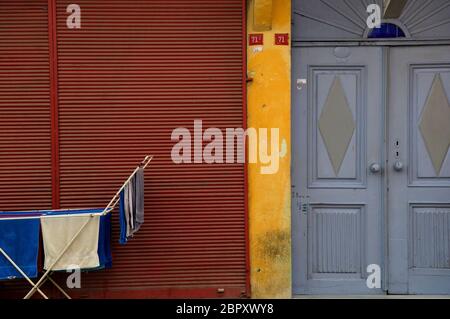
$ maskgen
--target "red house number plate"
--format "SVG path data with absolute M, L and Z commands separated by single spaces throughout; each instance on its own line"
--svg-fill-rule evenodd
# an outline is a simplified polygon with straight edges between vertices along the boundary
M 275 45 L 289 45 L 289 34 L 275 34 Z
M 250 46 L 255 45 L 263 45 L 263 34 L 250 34 L 249 37 L 249 44 Z

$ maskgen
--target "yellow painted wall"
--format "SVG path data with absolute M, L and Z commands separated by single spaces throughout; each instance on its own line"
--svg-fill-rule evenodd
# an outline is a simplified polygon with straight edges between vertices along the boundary
M 272 25 L 270 31 L 260 31 L 254 19 L 254 0 L 248 0 L 247 6 L 248 18 L 248 33 L 264 33 L 264 45 L 260 47 L 248 46 L 248 76 L 254 80 L 248 84 L 248 127 L 261 128 L 280 128 L 280 145 L 283 138 L 286 142 L 287 153 L 280 161 L 280 166 L 278 172 L 272 175 L 261 175 L 260 164 L 249 164 L 249 208 L 251 289 L 253 298 L 291 298 L 291 224 L 290 167 L 290 99 L 291 65 L 290 46 L 282 46 L 274 45 L 274 33 L 291 33 L 291 0 L 272 0 L 272 5 L 261 5 L 256 7 L 262 10 L 269 8 L 272 12 Z M 268 17 L 263 13 L 257 13 L 257 16 Z

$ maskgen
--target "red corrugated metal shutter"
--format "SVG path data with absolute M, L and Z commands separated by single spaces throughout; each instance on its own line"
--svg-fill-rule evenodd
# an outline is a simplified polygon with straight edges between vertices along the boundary
M 0 210 L 15 210 L 48 209 L 52 204 L 50 109 L 49 48 L 48 43 L 47 0 L 15 0 L 15 1 L 0 1 Z M 24 282 L 0 282 L 0 291 L 7 293 L 13 288 L 24 287 Z M 5 287 L 11 288 L 6 291 Z
M 57 20 L 60 162 L 61 208 L 104 206 L 144 154 L 156 156 L 146 174 L 146 222 L 136 237 L 125 246 L 118 246 L 118 222 L 114 222 L 113 269 L 84 275 L 82 285 L 85 296 L 215 296 L 218 288 L 224 288 L 227 296 L 239 296 L 246 288 L 245 191 L 244 165 L 174 165 L 171 160 L 171 131 L 179 126 L 193 130 L 194 119 L 202 119 L 204 127 L 232 128 L 243 126 L 243 0 L 180 0 L 124 1 L 77 0 L 81 10 L 81 29 L 68 29 L 66 25 L 66 7 L 73 1 L 57 1 Z
M 47 0 L 34 1 L 18 0 L 0 2 L 0 210 L 34 209 L 39 208 L 45 209 L 51 207 L 51 149 L 50 126 L 50 93 L 47 17 Z

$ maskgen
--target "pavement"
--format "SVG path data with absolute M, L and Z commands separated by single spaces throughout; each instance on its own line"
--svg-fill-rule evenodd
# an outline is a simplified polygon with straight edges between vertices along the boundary
M 292 299 L 450 299 L 450 295 L 294 295 Z

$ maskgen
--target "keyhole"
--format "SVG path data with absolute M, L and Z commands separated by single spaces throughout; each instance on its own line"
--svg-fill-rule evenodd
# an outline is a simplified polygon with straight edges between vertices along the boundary
M 394 144 L 395 152 L 395 158 L 398 159 L 400 155 L 399 152 L 400 144 L 399 140 L 396 140 Z

